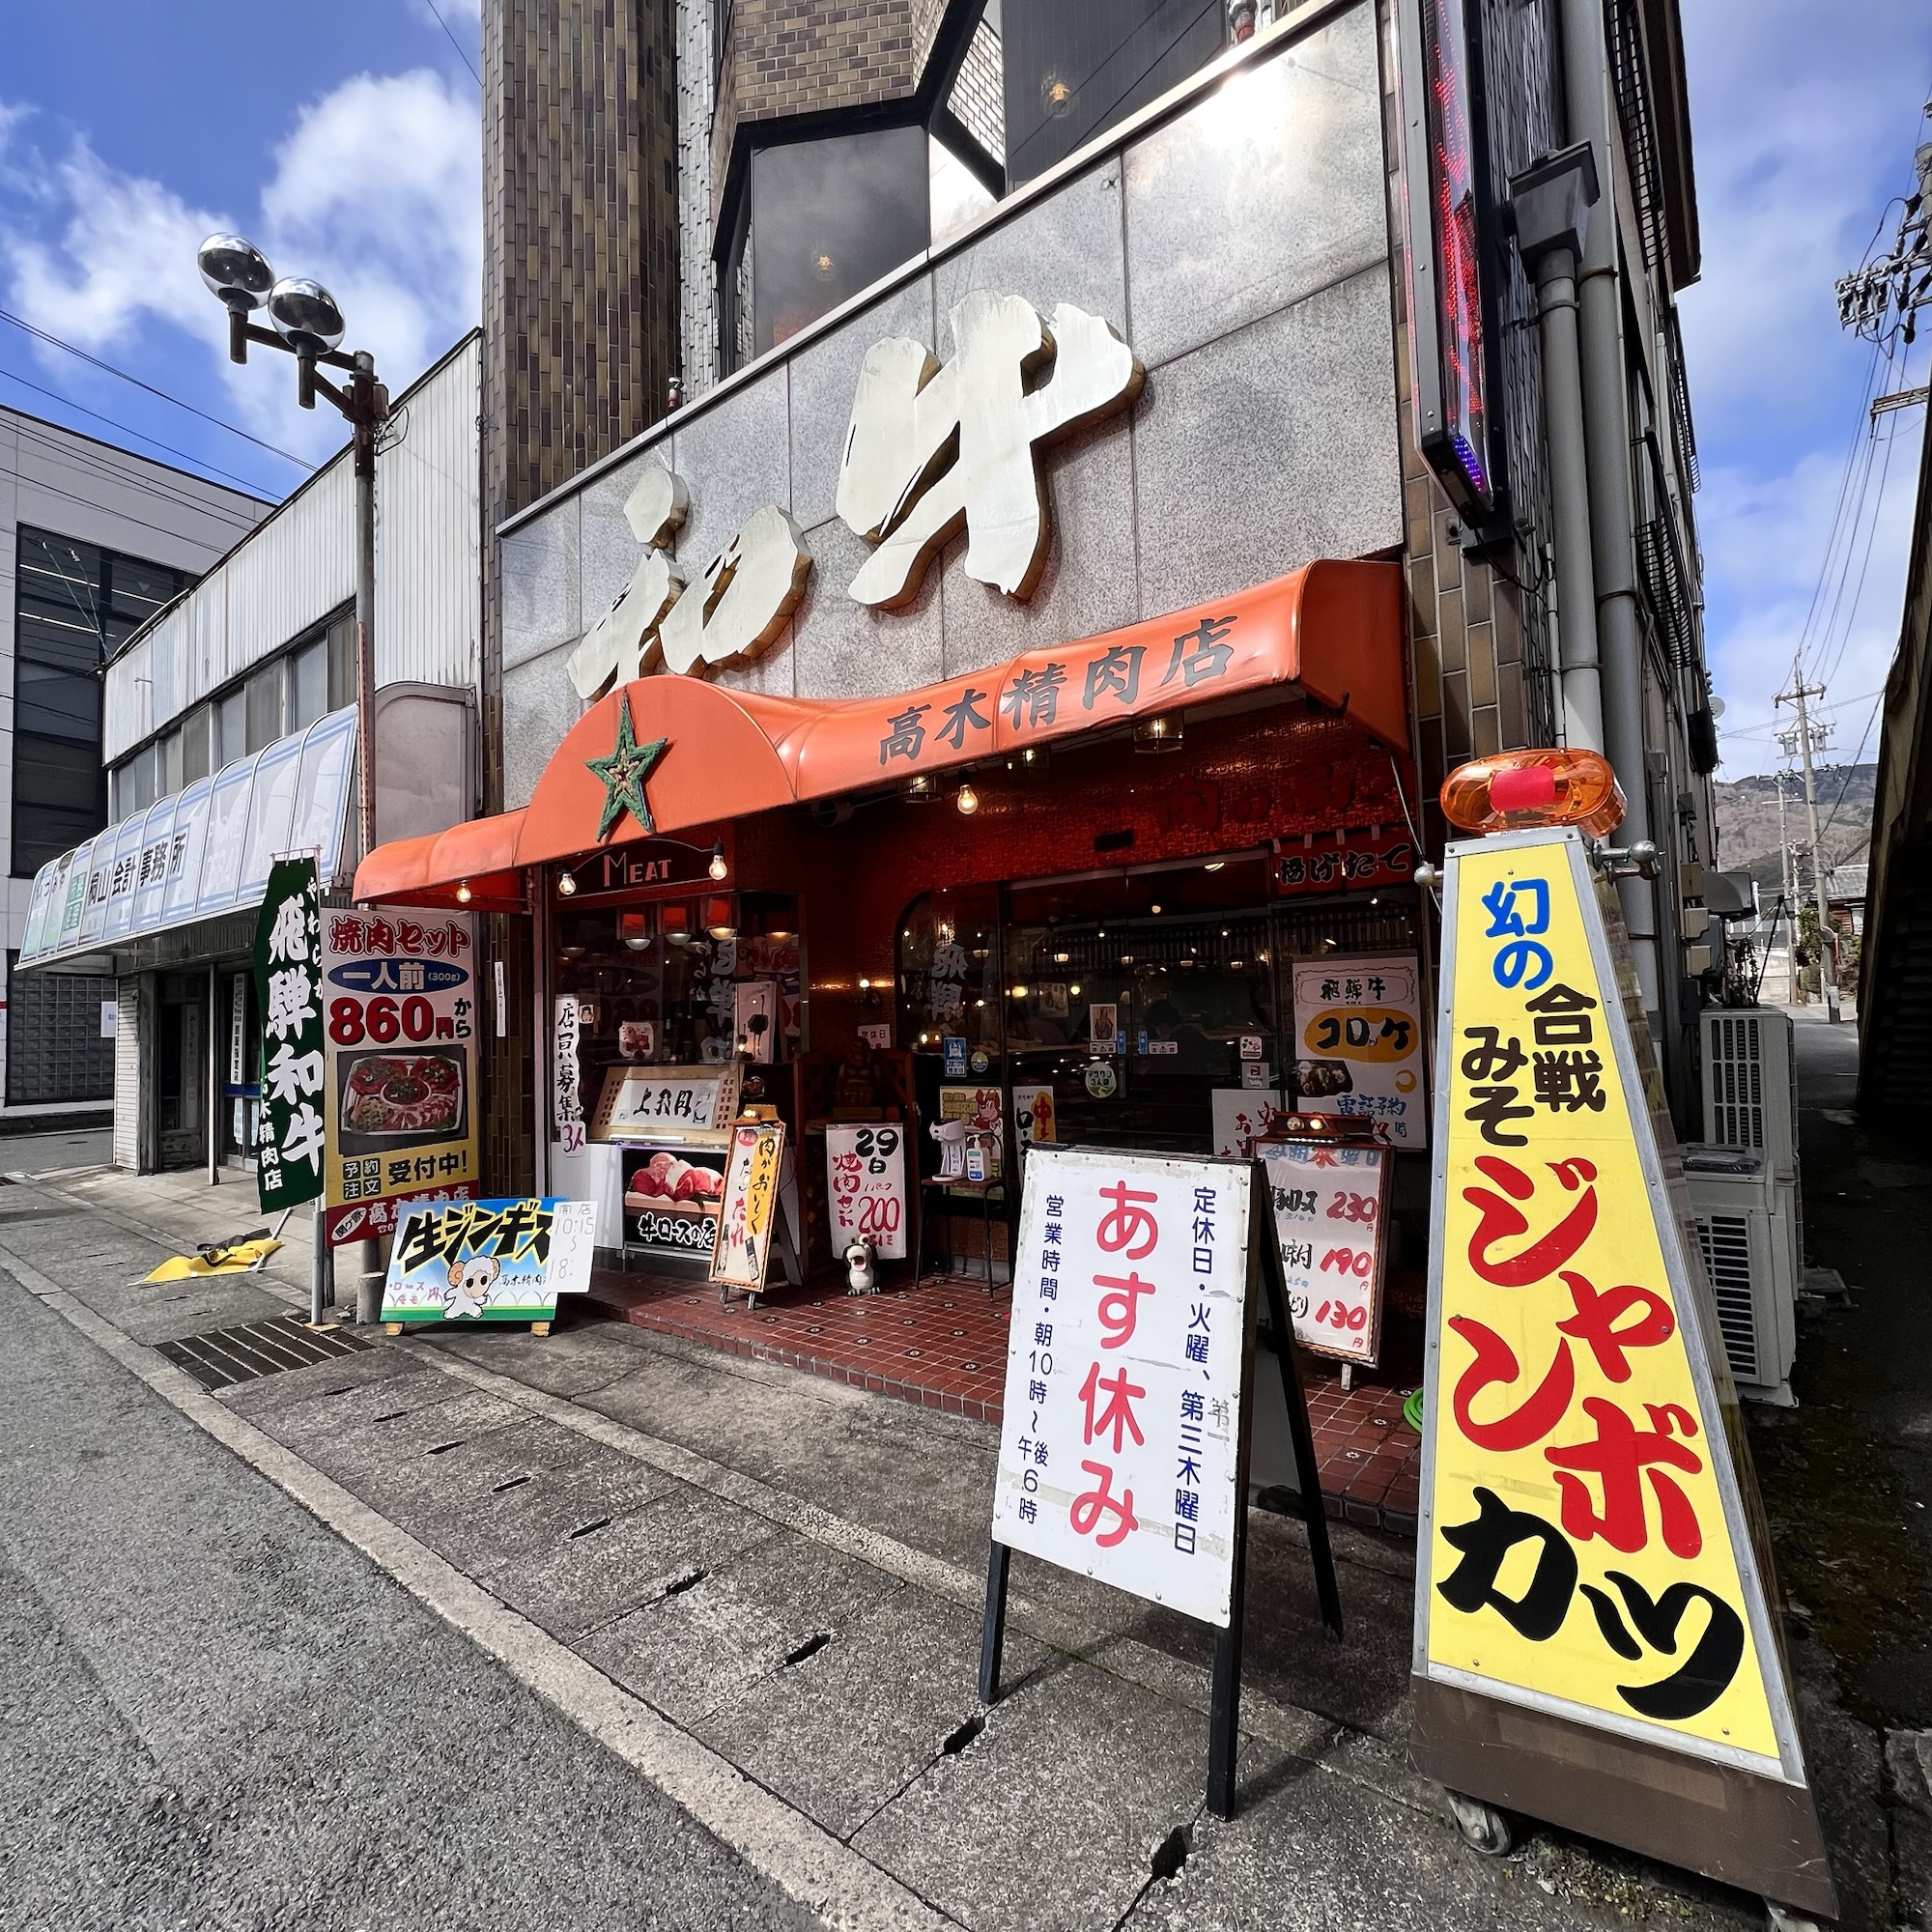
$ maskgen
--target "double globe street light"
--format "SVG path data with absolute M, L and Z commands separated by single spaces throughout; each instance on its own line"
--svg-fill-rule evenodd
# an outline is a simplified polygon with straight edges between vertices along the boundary
M 340 350 L 347 325 L 333 297 L 321 283 L 306 277 L 278 278 L 256 245 L 238 235 L 216 234 L 202 242 L 196 260 L 203 282 L 229 311 L 229 359 L 245 365 L 250 343 L 276 349 L 297 356 L 298 406 L 313 410 L 318 393 L 329 399 L 353 429 L 357 518 L 355 596 L 358 830 L 361 855 L 366 856 L 375 846 L 373 754 L 374 668 L 375 473 L 378 436 L 388 419 L 388 393 L 376 377 L 373 355 Z M 321 373 L 322 367 L 345 371 L 349 381 L 339 385 Z M 264 328 L 249 318 L 265 308 L 272 328 Z
M 319 282 L 305 277 L 277 278 L 263 253 L 244 238 L 219 233 L 203 242 L 196 259 L 203 282 L 229 311 L 229 358 L 245 365 L 251 343 L 283 351 L 297 356 L 298 404 L 312 411 L 318 392 L 328 399 L 352 427 L 357 519 L 355 614 L 357 818 L 361 857 L 375 849 L 374 699 L 375 474 L 378 436 L 389 418 L 389 399 L 368 352 L 344 353 L 340 348 L 347 327 L 333 296 Z M 364 1266 L 356 1295 L 358 1323 L 379 1320 L 383 1280 L 378 1243 L 364 1242 Z M 333 1299 L 333 1256 L 317 1232 L 312 1287 L 312 1313 L 319 1321 L 325 1301 Z M 346 372 L 348 380 L 339 385 L 321 373 L 323 367 Z M 265 307 L 272 328 L 265 328 L 249 319 Z

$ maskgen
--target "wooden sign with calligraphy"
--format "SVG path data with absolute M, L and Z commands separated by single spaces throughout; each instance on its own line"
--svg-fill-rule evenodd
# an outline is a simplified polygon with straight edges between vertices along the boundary
M 981 1701 L 997 1697 L 1009 1551 L 1017 1548 L 1209 1624 L 1217 1631 L 1211 1707 L 1208 1804 L 1221 1817 L 1233 1808 L 1258 1305 L 1265 1299 L 1275 1338 L 1290 1334 L 1264 1170 L 1256 1163 L 1036 1145 L 1025 1165 L 980 1673 Z M 1341 1615 L 1306 1406 L 1291 1348 L 1278 1347 L 1297 1486 L 1325 1626 L 1339 1636 Z
M 1758 1500 L 1707 1283 L 1675 1168 L 1647 1033 L 1629 1019 L 1619 990 L 1629 971 L 1612 888 L 1599 881 L 1577 833 L 1558 828 L 1451 845 L 1447 858 L 1437 1083 L 1437 1171 L 1415 1643 L 1414 1760 L 1455 1793 L 1594 1834 L 1831 1918 L 1836 1905 L 1805 1773 L 1775 1613 Z

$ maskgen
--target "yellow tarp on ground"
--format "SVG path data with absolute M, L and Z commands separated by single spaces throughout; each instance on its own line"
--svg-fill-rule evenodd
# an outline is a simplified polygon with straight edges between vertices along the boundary
M 149 1283 L 165 1283 L 189 1278 L 259 1270 L 283 1244 L 267 1236 L 236 1243 L 231 1246 L 211 1246 L 192 1256 L 178 1256 L 169 1259 L 144 1278 Z

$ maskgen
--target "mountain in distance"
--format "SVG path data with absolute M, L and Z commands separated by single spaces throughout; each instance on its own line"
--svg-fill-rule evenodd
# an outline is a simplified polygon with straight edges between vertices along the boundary
M 1780 889 L 1782 875 L 1776 781 L 1769 774 L 1718 782 L 1714 786 L 1719 836 L 1718 867 L 1725 871 L 1749 871 L 1759 884 L 1762 902 L 1769 906 Z M 1814 773 L 1822 842 L 1829 867 L 1866 859 L 1874 806 L 1876 763 L 1854 765 L 1818 767 Z M 1785 781 L 1785 836 L 1794 846 L 1809 845 L 1802 779 Z

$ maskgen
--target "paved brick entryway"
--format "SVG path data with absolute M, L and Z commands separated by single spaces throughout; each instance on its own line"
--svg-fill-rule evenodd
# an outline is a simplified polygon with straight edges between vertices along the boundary
M 646 1328 L 756 1359 L 774 1361 L 907 1402 L 994 1423 L 1002 1418 L 1010 1292 L 1002 1286 L 989 1297 L 982 1282 L 955 1275 L 929 1277 L 917 1288 L 889 1289 L 877 1295 L 848 1296 L 835 1280 L 772 1291 L 753 1309 L 741 1295 L 722 1303 L 716 1287 L 688 1277 L 601 1270 L 594 1274 L 589 1299 L 604 1314 Z M 1325 1363 L 1304 1362 L 1311 1419 L 1329 1514 L 1364 1525 L 1415 1535 L 1421 1440 L 1402 1417 L 1403 1389 L 1362 1382 L 1345 1394 L 1337 1373 Z

